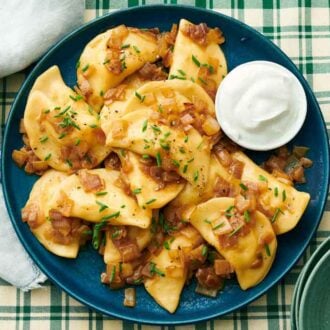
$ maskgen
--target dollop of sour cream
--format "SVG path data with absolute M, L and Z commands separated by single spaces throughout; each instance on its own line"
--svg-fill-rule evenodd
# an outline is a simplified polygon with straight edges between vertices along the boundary
M 299 131 L 305 119 L 307 111 L 307 105 L 306 96 L 303 88 L 296 76 L 284 67 L 275 63 L 266 61 L 253 61 L 241 65 L 232 70 L 224 79 L 219 88 L 216 97 L 216 115 L 222 129 L 233 141 L 246 148 L 254 150 L 268 150 L 276 148 L 285 144 L 291 140 Z

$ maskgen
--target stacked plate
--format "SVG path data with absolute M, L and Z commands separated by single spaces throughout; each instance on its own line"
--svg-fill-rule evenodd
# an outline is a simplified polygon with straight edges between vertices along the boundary
M 291 325 L 292 329 L 301 330 L 330 330 L 330 237 L 328 237 L 318 248 L 307 263 L 300 274 L 295 287 L 291 307 Z

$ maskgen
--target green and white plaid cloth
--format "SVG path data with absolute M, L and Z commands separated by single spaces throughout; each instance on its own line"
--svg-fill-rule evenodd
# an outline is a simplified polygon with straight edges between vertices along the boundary
M 321 107 L 328 129 L 330 125 L 330 0 L 201 0 L 184 0 L 180 1 L 172 0 L 120 0 L 116 1 L 106 0 L 86 0 L 85 21 L 89 20 L 113 10 L 134 6 L 160 3 L 169 4 L 183 4 L 212 9 L 236 18 L 255 28 L 280 47 L 293 61 L 308 81 L 314 92 Z M 49 282 L 42 288 L 24 294 L 0 279 L 0 329 L 6 330 L 17 329 L 53 329 L 88 330 L 99 329 L 128 329 L 163 329 L 167 327 L 145 326 L 122 321 L 93 312 L 73 299 Z M 303 257 L 290 273 L 276 286 L 256 301 L 236 312 L 225 316 L 220 319 L 188 326 L 168 327 L 168 329 L 273 329 L 290 329 L 290 307 L 293 290 L 299 273 L 309 257 L 326 237 L 330 236 L 330 205 L 329 202 L 317 233 Z M 3 128 L 11 105 L 19 88 L 26 76 L 24 72 L 13 75 L 0 80 L 0 94 L 1 128 Z

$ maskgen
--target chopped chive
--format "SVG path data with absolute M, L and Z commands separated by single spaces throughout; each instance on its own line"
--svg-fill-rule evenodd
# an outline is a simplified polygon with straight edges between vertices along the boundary
M 145 97 L 145 95 L 143 96 L 136 91 L 135 92 L 135 96 L 139 99 L 141 103 L 144 101 Z
M 189 138 L 189 136 L 187 134 L 184 139 L 184 142 L 187 143 Z
M 162 163 L 162 159 L 160 154 L 161 153 L 157 152 L 156 157 L 157 166 L 160 167 L 161 167 Z
M 284 202 L 286 199 L 286 190 L 283 190 L 282 193 L 282 201 Z
M 147 154 L 143 154 L 142 157 L 144 159 L 148 159 L 151 157 Z
M 274 196 L 277 197 L 278 197 L 278 187 L 275 187 L 274 190 Z
M 171 134 L 171 132 L 167 132 L 164 134 L 164 138 L 166 138 L 170 136 Z
M 111 284 L 113 282 L 115 277 L 116 271 L 116 267 L 115 264 L 112 268 L 112 269 L 109 281 Z
M 104 211 L 106 209 L 110 207 L 105 204 L 99 201 L 96 201 L 96 205 L 97 204 L 100 206 L 99 211 L 100 212 Z
M 85 65 L 82 69 L 82 72 L 86 72 L 88 70 L 89 66 L 89 64 Z
M 145 144 L 144 149 L 149 149 L 151 147 L 147 145 L 146 146 Z
M 110 62 L 110 59 L 105 59 L 103 63 L 103 65 L 104 65 Z
M 189 163 L 190 163 L 194 161 L 194 158 L 191 158 L 191 159 L 186 162 Z
M 186 80 L 186 78 L 181 76 L 171 74 L 169 77 L 170 80 L 174 79 L 185 80 Z
M 63 116 L 71 107 L 70 105 L 68 106 L 63 110 L 61 112 L 54 116 L 56 118 Z
M 247 210 L 245 210 L 244 213 L 244 219 L 246 223 L 249 223 L 251 219 L 250 212 Z
M 97 128 L 99 126 L 96 124 L 92 124 L 88 126 L 91 128 Z
M 204 84 L 205 85 L 207 85 L 207 83 L 203 78 L 199 77 L 198 76 L 198 80 Z
M 51 153 L 50 153 L 43 159 L 46 161 L 50 159 L 51 157 Z
M 78 138 L 75 143 L 75 146 L 78 146 L 80 144 L 81 140 Z
M 236 206 L 232 205 L 228 207 L 225 211 L 227 214 L 227 212 L 231 212 L 234 208 Z
M 192 56 L 192 60 L 196 65 L 196 66 L 200 67 L 201 65 L 200 61 L 193 55 Z
M 55 108 L 54 106 L 54 110 L 60 110 L 62 108 L 60 106 L 56 106 Z
M 170 145 L 167 143 L 160 142 L 160 146 L 165 150 L 167 151 L 170 150 Z
M 259 180 L 262 181 L 267 182 L 268 181 L 267 178 L 262 175 L 259 175 Z
M 135 52 L 139 54 L 141 52 L 138 48 L 137 46 L 133 45 L 133 50 L 134 48 Z
M 183 70 L 179 69 L 177 70 L 182 76 L 186 76 L 186 74 Z
M 116 212 L 102 218 L 101 221 L 106 221 L 111 219 L 114 218 L 118 217 L 120 215 L 120 211 Z
M 237 233 L 238 231 L 239 233 L 239 231 L 243 226 L 243 224 L 241 225 L 232 231 L 229 235 L 229 237 L 231 237 Z
M 117 229 L 112 233 L 111 238 L 117 238 L 120 234 L 121 231 Z
M 180 153 L 185 154 L 186 152 L 184 148 L 185 147 L 180 147 L 179 149 Z
M 105 191 L 99 191 L 101 192 L 96 192 L 95 195 L 98 196 L 103 196 L 109 193 Z
M 194 174 L 193 179 L 195 183 L 198 179 L 199 177 L 199 171 L 197 170 Z
M 76 68 L 77 70 L 80 66 L 80 61 L 79 59 L 76 63 Z
M 124 203 L 123 206 L 122 204 L 120 208 L 125 208 L 126 206 Z
M 208 224 L 211 224 L 211 221 L 207 220 L 209 219 L 204 219 L 203 221 Z
M 153 198 L 149 200 L 146 202 L 146 205 L 149 205 L 153 203 L 158 199 L 155 198 Z
M 143 278 L 141 278 L 143 277 L 139 278 L 133 281 L 133 283 L 137 285 L 142 283 L 143 282 Z
M 207 67 L 210 74 L 213 74 L 214 72 L 215 71 L 213 66 L 209 64 L 208 63 Z
M 140 194 L 142 192 L 142 188 L 137 188 L 135 189 L 131 192 L 135 195 Z
M 186 173 L 188 168 L 188 166 L 186 163 L 183 168 L 183 173 Z
M 153 274 L 151 275 L 156 274 L 163 277 L 165 276 L 165 273 L 160 270 L 157 268 L 155 263 L 151 262 L 150 263 L 150 273 Z
M 43 136 L 45 137 L 42 137 L 38 140 L 42 143 L 43 143 L 47 141 L 48 140 L 48 136 Z
M 161 113 L 163 113 L 163 110 L 162 105 L 158 105 L 158 107 L 157 111 Z
M 265 244 L 264 248 L 265 246 L 265 249 L 267 256 L 271 257 L 269 256 L 271 256 L 271 252 L 268 244 Z
M 161 129 L 156 125 L 151 125 L 151 127 L 155 132 L 160 133 L 161 131 Z
M 247 191 L 248 189 L 248 187 L 242 183 L 240 183 L 239 186 L 240 186 L 242 190 Z
M 102 89 L 99 94 L 100 94 L 101 97 L 105 96 L 104 95 L 104 91 Z
M 202 250 L 202 255 L 203 257 L 207 256 L 208 252 L 208 247 L 205 245 L 203 245 Z
M 66 162 L 70 168 L 71 167 L 73 166 L 71 160 L 67 159 L 66 158 Z
M 214 230 L 216 230 L 224 226 L 224 222 L 221 223 L 212 228 Z
M 145 120 L 143 123 L 142 128 L 142 132 L 145 132 L 147 128 L 148 124 L 148 120 Z
M 180 163 L 176 160 L 172 159 L 172 163 L 177 167 L 179 168 L 180 167 Z
M 200 150 L 201 146 L 202 146 L 204 141 L 202 140 L 197 147 L 198 150 Z
M 126 49 L 130 47 L 130 44 L 125 44 L 121 46 L 121 49 Z
M 44 113 L 47 114 L 50 112 L 50 109 L 46 109 L 45 111 L 44 109 Z
M 282 210 L 279 208 L 278 207 L 275 211 L 275 212 L 271 220 L 272 223 L 274 223 L 277 219 L 280 213 L 284 214 L 283 213 Z
M 120 149 L 120 155 L 123 157 L 127 156 L 126 155 L 126 151 L 124 149 Z
M 91 230 L 86 230 L 82 232 L 82 234 L 87 235 L 92 235 L 93 231 Z
M 64 133 L 61 133 L 58 137 L 58 139 L 62 139 L 68 134 Z
M 91 106 L 88 105 L 88 112 L 91 114 L 93 114 L 93 110 Z
M 170 246 L 168 241 L 165 241 L 163 244 L 163 245 L 166 250 L 170 250 Z

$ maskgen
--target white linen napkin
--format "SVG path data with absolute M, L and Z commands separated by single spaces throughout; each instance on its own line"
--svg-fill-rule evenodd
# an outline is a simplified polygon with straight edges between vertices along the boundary
M 0 0 L 0 78 L 21 70 L 35 61 L 52 45 L 65 34 L 71 31 L 83 23 L 84 7 L 84 0 Z
M 59 39 L 65 34 L 71 31 L 83 23 L 84 9 L 84 0 L 0 0 L 0 78 L 23 69 L 35 61 Z M 4 201 L 1 183 L 0 185 L 0 277 L 15 286 L 25 291 L 39 287 L 47 278 L 38 268 L 27 254 L 19 241 L 10 221 Z

